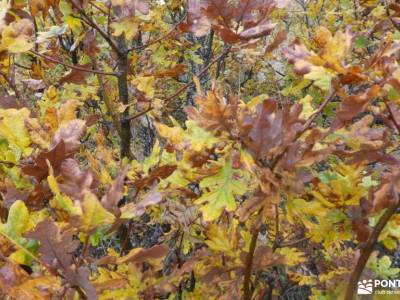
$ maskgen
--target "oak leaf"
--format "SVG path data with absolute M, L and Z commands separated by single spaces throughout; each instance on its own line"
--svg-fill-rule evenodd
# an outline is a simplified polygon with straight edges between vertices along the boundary
M 83 288 L 90 299 L 97 299 L 95 290 L 88 280 L 88 271 L 83 267 L 76 268 L 76 267 L 73 263 L 73 254 L 79 244 L 79 240 L 73 240 L 73 231 L 66 231 L 62 232 L 56 224 L 48 219 L 37 224 L 34 230 L 24 235 L 27 237 L 39 241 L 39 246 L 38 250 L 41 260 L 52 269 L 59 270 L 63 273 L 67 281 L 73 286 L 79 286 Z
M 247 186 L 243 178 L 239 179 L 239 172 L 233 169 L 231 163 L 225 163 L 220 169 L 216 175 L 207 177 L 200 182 L 200 186 L 204 191 L 202 196 L 195 201 L 195 204 L 201 205 L 200 210 L 203 214 L 204 221 L 212 221 L 218 218 L 225 209 L 230 212 L 236 209 L 235 195 L 242 195 L 247 191 Z
M 124 167 L 113 182 L 111 186 L 107 192 L 101 199 L 101 203 L 105 209 L 106 208 L 109 211 L 115 214 L 119 214 L 118 202 L 122 199 L 123 195 L 124 181 L 126 175 L 128 171 L 128 167 Z
M 77 161 L 71 158 L 68 158 L 62 162 L 61 167 L 61 174 L 63 178 L 63 182 L 59 184 L 60 190 L 63 193 L 73 198 L 79 200 L 83 200 L 85 192 L 91 188 L 93 183 L 93 175 L 89 169 L 81 170 Z

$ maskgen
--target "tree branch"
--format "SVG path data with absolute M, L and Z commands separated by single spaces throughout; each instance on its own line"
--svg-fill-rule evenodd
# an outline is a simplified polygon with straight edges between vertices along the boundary
M 363 271 L 374 248 L 375 244 L 376 244 L 380 234 L 393 215 L 396 211 L 399 206 L 399 202 L 397 202 L 388 208 L 379 220 L 361 253 L 360 257 L 354 270 L 350 277 L 346 292 L 345 300 L 352 300 L 355 293 L 356 287 L 357 289 L 357 284 Z
M 81 67 L 73 65 L 68 64 L 53 58 L 47 56 L 35 51 L 31 50 L 30 49 L 30 53 L 34 55 L 42 58 L 45 60 L 50 61 L 54 63 L 62 65 L 68 68 L 80 71 L 85 72 L 96 74 L 112 76 L 117 76 L 117 73 L 111 72 L 106 72 L 99 70 L 94 70 Z
M 392 109 L 390 106 L 390 105 L 387 100 L 388 99 L 384 99 L 384 102 L 388 110 L 390 117 L 392 120 L 393 124 L 394 124 L 398 134 L 400 134 L 400 124 L 398 124 Z
M 14 92 L 17 99 L 20 99 L 20 94 L 16 86 L 12 81 L 7 74 L 5 74 L 2 72 L 0 72 L 0 74 L 8 84 L 10 87 Z
M 76 1 L 71 1 L 72 6 L 77 9 L 82 16 L 83 16 L 82 20 L 87 24 L 93 28 L 106 40 L 109 45 L 116 53 L 120 53 L 120 50 L 117 44 L 104 30 L 100 28 L 100 26 L 91 19 L 82 8 L 78 6 L 75 2 Z
M 132 47 L 127 50 L 128 52 L 132 51 L 141 50 L 145 49 L 152 45 L 162 41 L 171 35 L 184 20 L 186 18 L 186 14 L 184 14 L 184 15 L 179 21 L 179 22 L 174 25 L 173 28 L 164 35 L 158 38 L 143 45 L 135 47 Z
M 252 292 L 250 286 L 250 282 L 252 271 L 252 267 L 253 259 L 257 243 L 258 236 L 260 231 L 260 226 L 258 226 L 256 230 L 254 232 L 250 243 L 249 252 L 246 258 L 245 270 L 244 273 L 243 294 L 243 299 L 246 300 L 250 300 L 252 295 Z

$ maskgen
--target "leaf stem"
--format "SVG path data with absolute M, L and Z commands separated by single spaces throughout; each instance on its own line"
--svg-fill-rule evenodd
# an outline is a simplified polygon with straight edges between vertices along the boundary
M 0 72 L 0 75 L 3 77 L 10 87 L 14 92 L 17 99 L 20 99 L 20 94 L 16 86 L 12 81 L 7 74 L 5 74 L 2 72 Z

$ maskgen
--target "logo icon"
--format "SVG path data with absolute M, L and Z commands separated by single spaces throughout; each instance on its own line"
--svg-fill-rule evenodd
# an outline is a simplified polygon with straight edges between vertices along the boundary
M 373 293 L 373 283 L 372 279 L 368 279 L 370 280 L 363 280 L 358 282 L 358 285 L 357 294 L 362 295 L 368 295 Z

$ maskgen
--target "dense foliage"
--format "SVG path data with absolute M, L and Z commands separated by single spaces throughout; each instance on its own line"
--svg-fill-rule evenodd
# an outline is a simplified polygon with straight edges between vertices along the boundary
M 395 278 L 400 274 L 398 255 L 400 233 L 400 164 L 399 160 L 400 108 L 400 7 L 397 1 L 251 0 L 0 0 L 0 218 L 0 298 L 5 299 L 326 299 L 353 299 L 358 279 Z

